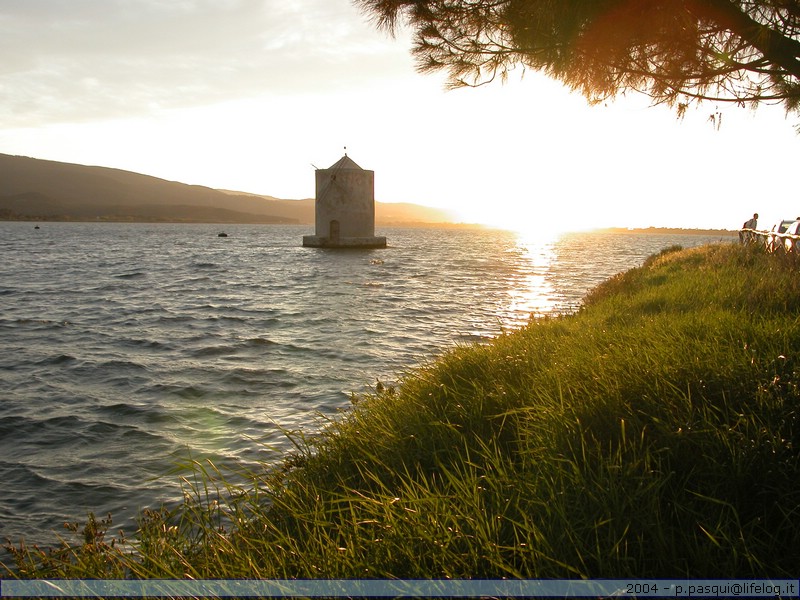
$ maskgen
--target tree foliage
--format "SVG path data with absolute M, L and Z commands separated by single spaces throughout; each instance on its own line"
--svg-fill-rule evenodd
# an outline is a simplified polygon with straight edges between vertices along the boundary
M 671 104 L 681 113 L 692 100 L 712 100 L 751 104 L 782 101 L 788 111 L 800 111 L 800 0 L 353 0 L 381 26 L 393 32 L 400 26 L 408 24 L 414 31 L 413 53 L 422 72 L 446 70 L 450 86 L 479 85 L 499 77 L 505 79 L 511 70 L 520 66 L 540 71 L 583 93 L 591 102 L 598 102 L 633 89 L 648 94 L 655 102 Z

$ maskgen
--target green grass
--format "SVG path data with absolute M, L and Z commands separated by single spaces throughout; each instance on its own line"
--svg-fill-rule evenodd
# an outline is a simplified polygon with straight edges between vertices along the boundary
M 185 482 L 185 502 L 177 510 L 144 513 L 135 538 L 108 540 L 105 524 L 92 518 L 78 541 L 48 549 L 13 547 L 14 564 L 4 567 L 14 577 L 360 578 L 490 578 L 759 577 L 796 576 L 800 554 L 800 274 L 792 261 L 728 243 L 690 250 L 671 248 L 593 290 L 577 315 L 537 320 L 486 345 L 457 347 L 405 376 L 398 386 L 353 399 L 353 406 L 312 439 L 295 439 L 297 448 L 280 468 L 246 476 L 246 485 L 231 485 L 210 465 L 197 464 Z

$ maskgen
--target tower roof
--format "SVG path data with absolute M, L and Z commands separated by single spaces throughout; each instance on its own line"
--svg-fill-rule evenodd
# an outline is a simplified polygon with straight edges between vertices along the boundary
M 345 154 L 342 158 L 330 167 L 329 166 L 329 171 L 334 169 L 339 170 L 345 169 L 364 170 Z

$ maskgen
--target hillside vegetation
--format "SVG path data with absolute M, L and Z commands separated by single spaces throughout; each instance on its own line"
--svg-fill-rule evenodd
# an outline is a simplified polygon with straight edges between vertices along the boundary
M 134 540 L 108 539 L 102 522 L 91 519 L 81 541 L 46 552 L 17 546 L 15 572 L 26 577 L 355 578 L 626 578 L 730 578 L 796 576 L 800 557 L 800 284 L 796 264 L 733 243 L 688 250 L 669 249 L 592 291 L 577 315 L 535 321 L 488 344 L 458 347 L 405 375 L 398 387 L 377 386 L 373 394 L 353 398 L 353 406 L 313 439 L 294 438 L 298 448 L 279 469 L 251 475 L 246 485 L 226 483 L 210 464 L 197 464 L 187 476 L 185 503 L 177 509 L 145 512 Z
M 226 191 L 172 181 L 112 168 L 82 165 L 0 154 L 0 220 L 61 220 L 236 223 L 283 223 L 314 224 L 314 199 L 288 200 L 243 192 Z M 376 222 L 380 225 L 411 223 L 438 223 L 452 221 L 452 216 L 445 211 L 408 203 L 376 203 Z M 313 181 L 313 172 L 309 170 L 309 181 Z

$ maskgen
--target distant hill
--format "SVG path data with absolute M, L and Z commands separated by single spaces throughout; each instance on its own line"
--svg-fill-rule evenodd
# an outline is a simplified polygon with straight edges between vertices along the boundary
M 453 223 L 457 220 L 454 215 L 448 211 L 411 203 L 388 203 L 376 202 L 376 225 L 412 225 Z M 246 196 L 262 199 L 273 213 L 295 220 L 295 222 L 313 224 L 315 215 L 314 210 L 314 199 L 294 200 L 283 200 L 272 197 L 238 191 L 220 190 L 225 193 L 238 196 Z
M 289 200 L 243 192 L 220 190 L 177 182 L 117 169 L 82 165 L 0 154 L 0 219 L 140 221 L 236 223 L 285 223 L 314 224 L 314 199 Z M 408 203 L 396 204 L 378 202 L 376 206 L 376 221 L 379 225 L 437 223 L 452 221 L 452 216 L 445 211 Z

